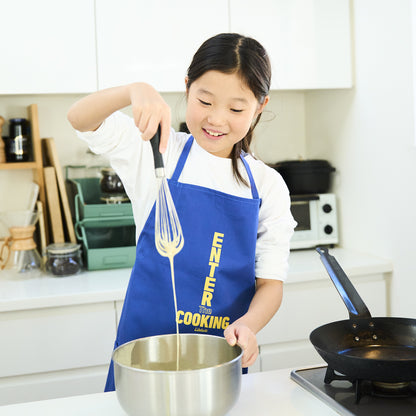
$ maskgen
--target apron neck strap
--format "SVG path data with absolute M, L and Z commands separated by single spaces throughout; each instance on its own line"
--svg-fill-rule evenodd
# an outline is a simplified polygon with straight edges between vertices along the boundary
M 177 163 L 175 170 L 171 178 L 171 181 L 178 182 L 179 178 L 184 166 L 190 151 L 194 139 L 192 135 L 191 135 L 186 142 L 182 152 Z M 247 172 L 251 188 L 252 195 L 253 199 L 259 199 L 258 191 L 256 186 L 254 180 L 251 170 L 247 162 L 244 157 L 248 154 L 243 152 L 242 151 L 240 158 L 244 165 Z
M 245 160 L 245 156 L 248 154 L 244 152 L 243 151 L 240 155 L 240 159 L 241 159 L 246 169 L 249 179 L 252 195 L 253 199 L 259 199 L 259 196 L 257 188 L 250 168 L 247 161 Z
M 182 152 L 178 161 L 174 172 L 171 178 L 172 181 L 177 182 L 178 182 L 179 178 L 184 166 L 190 151 L 193 141 L 193 136 L 191 135 L 186 142 Z

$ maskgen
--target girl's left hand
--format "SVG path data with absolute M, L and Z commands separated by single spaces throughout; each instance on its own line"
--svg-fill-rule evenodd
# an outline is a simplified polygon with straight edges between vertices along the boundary
M 245 367 L 251 366 L 255 361 L 258 355 L 259 351 L 256 336 L 252 330 L 245 324 L 237 320 L 227 327 L 224 332 L 224 335 L 229 345 L 233 346 L 237 344 L 241 347 L 243 351 L 242 362 L 242 366 Z

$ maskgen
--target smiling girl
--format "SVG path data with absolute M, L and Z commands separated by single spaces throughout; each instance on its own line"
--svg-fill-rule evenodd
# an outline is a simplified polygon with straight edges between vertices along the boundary
M 152 335 L 175 333 L 174 308 L 168 260 L 159 256 L 154 243 L 154 208 L 157 190 L 150 140 L 161 125 L 160 146 L 171 191 L 182 227 L 185 241 L 183 249 L 175 258 L 175 270 L 179 331 L 204 333 L 224 336 L 230 345 L 239 344 L 243 350 L 243 366 L 248 367 L 254 363 L 258 355 L 257 332 L 264 327 L 280 307 L 288 266 L 289 244 L 295 224 L 290 211 L 290 199 L 286 185 L 278 173 L 249 154 L 253 131 L 269 99 L 271 72 L 267 53 L 256 40 L 237 34 L 226 33 L 215 36 L 204 42 L 193 57 L 185 81 L 187 102 L 186 121 L 190 134 L 175 132 L 171 127 L 170 109 L 158 92 L 146 83 L 135 83 L 96 92 L 77 101 L 68 112 L 68 119 L 93 152 L 107 155 L 111 164 L 121 179 L 132 204 L 135 219 L 137 240 L 136 259 L 130 278 L 119 326 L 115 347 L 131 340 Z M 106 390 L 115 389 L 111 365 Z M 118 110 L 132 105 L 132 118 Z

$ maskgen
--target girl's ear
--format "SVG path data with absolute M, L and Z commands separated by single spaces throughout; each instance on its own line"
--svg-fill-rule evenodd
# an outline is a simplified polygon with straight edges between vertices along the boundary
M 186 95 L 187 93 L 188 95 L 188 79 L 189 79 L 186 75 L 185 80 Z
M 263 103 L 259 104 L 259 106 L 257 110 L 255 115 L 257 116 L 258 115 L 262 112 L 269 101 L 269 96 L 267 96 L 269 95 L 265 96 Z

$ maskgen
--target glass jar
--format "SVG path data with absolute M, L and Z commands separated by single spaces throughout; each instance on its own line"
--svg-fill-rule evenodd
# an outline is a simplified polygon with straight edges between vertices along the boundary
M 102 168 L 101 171 L 100 187 L 102 192 L 105 194 L 125 194 L 125 190 L 123 185 L 119 177 L 112 168 L 108 167 L 109 168 Z
M 46 252 L 47 257 L 46 266 L 46 270 L 55 276 L 59 276 L 60 277 L 74 275 L 80 272 L 82 265 L 81 253 L 79 244 L 69 243 L 56 243 L 46 246 Z

